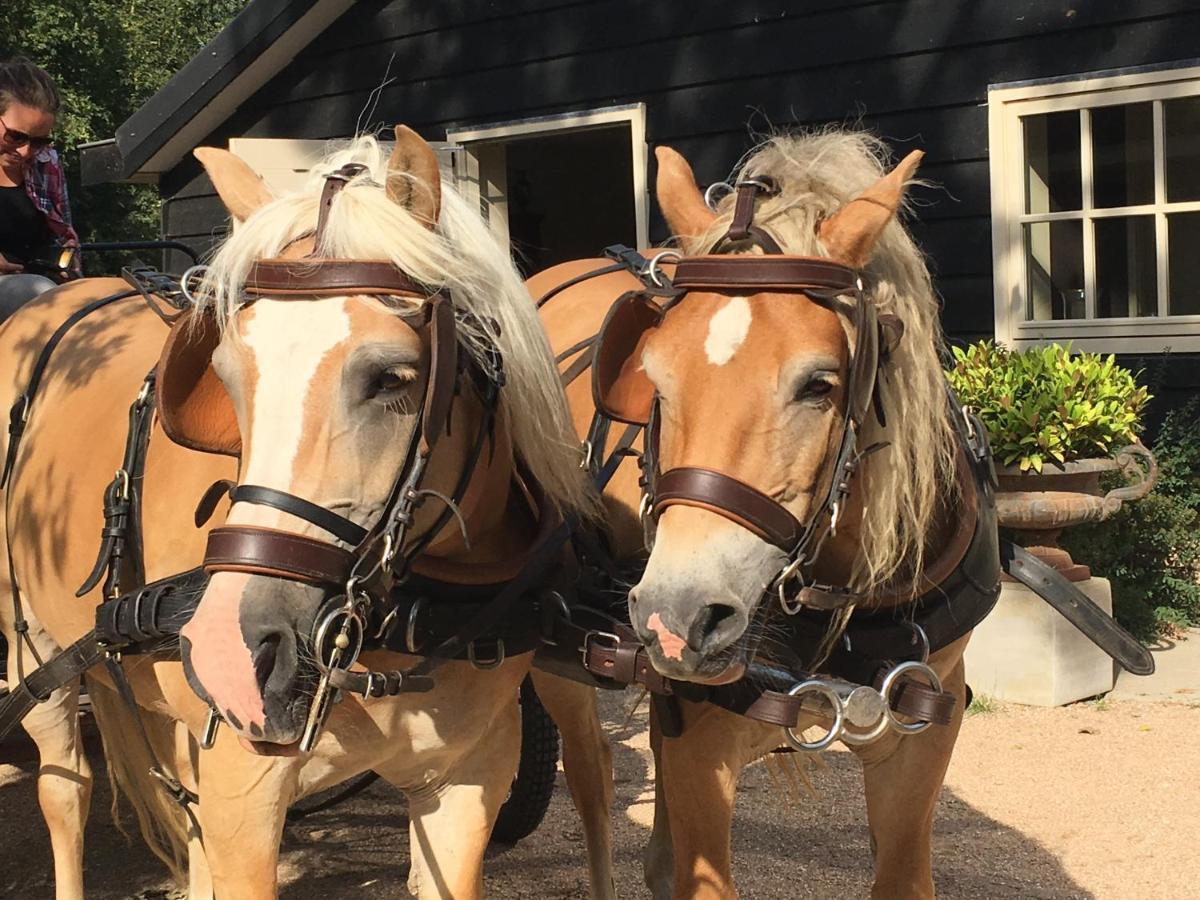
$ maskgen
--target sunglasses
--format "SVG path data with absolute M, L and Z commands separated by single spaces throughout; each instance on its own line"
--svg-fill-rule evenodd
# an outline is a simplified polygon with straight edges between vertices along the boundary
M 32 136 L 24 132 L 12 129 L 0 117 L 0 124 L 3 128 L 2 140 L 15 149 L 23 147 L 28 144 L 36 151 L 42 150 L 53 143 L 53 138 L 49 136 Z

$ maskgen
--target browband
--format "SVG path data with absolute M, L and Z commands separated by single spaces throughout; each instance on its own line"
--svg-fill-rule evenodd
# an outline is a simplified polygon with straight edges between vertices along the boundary
M 765 256 L 739 256 L 707 255 L 681 258 L 678 262 L 671 280 L 674 287 L 684 290 L 735 291 L 746 293 L 761 291 L 812 290 L 842 292 L 855 291 L 859 285 L 859 273 L 849 267 L 827 259 L 813 257 L 769 255 Z
M 388 261 L 306 259 L 264 259 L 251 264 L 243 290 L 248 297 L 267 297 L 271 298 L 341 296 L 351 294 L 404 296 L 423 300 L 432 293 Z

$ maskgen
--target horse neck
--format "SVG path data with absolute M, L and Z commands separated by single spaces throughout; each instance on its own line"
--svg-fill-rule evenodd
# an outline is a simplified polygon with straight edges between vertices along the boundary
M 866 604 L 873 609 L 887 609 L 903 606 L 937 585 L 962 558 L 974 529 L 975 506 L 966 496 L 970 491 L 971 472 L 965 457 L 960 451 L 957 470 L 959 490 L 943 490 L 939 492 L 939 510 L 933 526 L 926 537 L 921 570 L 915 573 L 911 565 L 905 564 L 891 580 L 871 593 Z M 853 484 L 843 519 L 844 523 L 823 547 L 816 573 L 820 581 L 836 584 L 848 584 L 862 541 L 861 530 L 864 507 L 863 482 L 859 479 Z
M 413 565 L 418 572 L 450 581 L 472 582 L 498 575 L 507 577 L 511 568 L 523 558 L 533 542 L 537 524 L 525 492 L 518 488 L 519 480 L 515 466 L 508 418 L 500 411 L 490 429 L 458 506 L 463 523 L 452 517 Z M 430 462 L 440 470 L 431 473 L 436 489 L 449 496 L 470 459 L 472 448 L 485 414 L 481 403 L 472 391 L 463 391 L 456 399 L 450 434 L 456 436 L 458 452 L 446 454 L 442 464 L 436 460 L 443 446 L 440 441 Z M 435 497 L 426 501 L 440 515 L 442 506 Z

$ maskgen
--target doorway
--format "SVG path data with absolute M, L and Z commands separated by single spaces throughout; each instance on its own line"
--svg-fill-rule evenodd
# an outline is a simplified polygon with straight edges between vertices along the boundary
M 526 276 L 566 260 L 598 256 L 604 247 L 614 243 L 645 247 L 647 243 L 646 149 L 644 134 L 644 106 L 638 105 L 511 123 L 480 129 L 447 132 L 447 139 L 462 153 L 464 166 L 458 174 L 460 187 L 477 194 L 496 236 L 511 243 L 516 264 Z

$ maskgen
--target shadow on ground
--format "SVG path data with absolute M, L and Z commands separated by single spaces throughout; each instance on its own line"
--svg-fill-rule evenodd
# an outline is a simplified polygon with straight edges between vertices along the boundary
M 859 763 L 849 753 L 829 753 L 826 767 L 811 772 L 816 791 L 794 790 L 760 764 L 747 769 L 742 778 L 734 840 L 737 879 L 744 899 L 864 897 L 869 891 L 871 864 Z M 286 828 L 281 866 L 284 900 L 323 900 L 340 897 L 400 898 L 408 896 L 405 885 L 409 863 L 405 804 L 399 792 L 380 782 L 344 805 L 307 818 Z M 941 898 L 1064 898 L 1091 897 L 1041 844 L 980 812 L 948 790 L 943 793 L 936 829 L 937 879 Z M 560 773 L 552 806 L 540 830 L 514 847 L 493 846 L 488 855 L 486 875 L 489 896 L 501 898 L 586 898 L 584 838 Z M 50 846 L 37 809 L 32 761 L 27 754 L 8 754 L 18 765 L 0 765 L 0 896 L 37 900 L 53 896 Z M 642 711 L 627 722 L 619 698 L 607 698 L 605 713 L 614 742 L 617 774 L 617 807 L 614 813 L 618 891 L 622 897 L 643 897 L 640 854 L 647 837 L 653 798 Z M 163 869 L 136 838 L 131 844 L 113 827 L 107 812 L 112 798 L 106 777 L 97 778 L 85 858 L 89 897 L 98 900 L 158 900 L 179 896 L 165 879 Z

